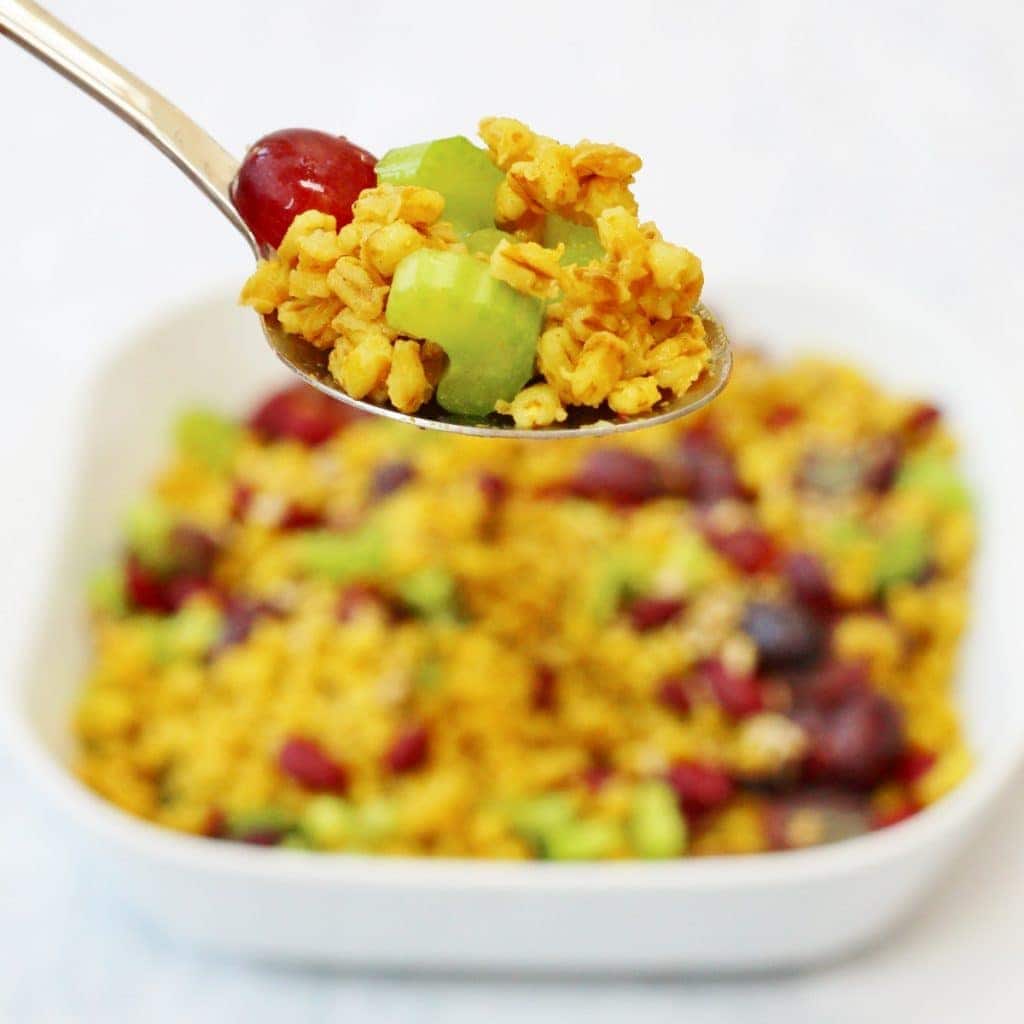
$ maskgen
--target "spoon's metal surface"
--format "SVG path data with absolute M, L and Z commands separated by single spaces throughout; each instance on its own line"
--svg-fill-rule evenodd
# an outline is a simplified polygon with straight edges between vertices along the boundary
M 111 110 L 169 157 L 203 192 L 243 236 L 256 256 L 261 255 L 255 240 L 233 204 L 228 191 L 240 163 L 174 105 L 31 0 L 0 0 L 0 34 L 11 39 Z M 518 430 L 505 417 L 492 416 L 483 421 L 468 422 L 452 417 L 433 402 L 413 415 L 352 398 L 343 392 L 327 371 L 327 354 L 286 333 L 271 318 L 261 318 L 266 341 L 284 364 L 314 387 L 336 399 L 368 412 L 421 428 L 490 437 L 544 439 L 606 435 L 665 423 L 693 412 L 707 404 L 725 387 L 733 361 L 725 331 L 705 307 L 696 307 L 704 322 L 711 351 L 711 362 L 695 385 L 680 398 L 664 402 L 648 414 L 619 420 L 608 410 L 571 407 L 567 422 L 547 428 Z

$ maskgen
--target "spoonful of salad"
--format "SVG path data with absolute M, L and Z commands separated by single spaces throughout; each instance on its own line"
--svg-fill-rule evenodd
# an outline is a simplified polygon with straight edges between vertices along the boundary
M 604 434 L 654 425 L 691 413 L 714 398 L 727 382 L 732 359 L 725 332 L 699 300 L 704 278 L 698 257 L 664 239 L 652 222 L 640 222 L 631 187 L 641 159 L 622 147 L 583 140 L 574 146 L 559 143 L 510 118 L 486 118 L 478 125 L 484 148 L 460 135 L 394 148 L 379 160 L 344 137 L 304 128 L 265 135 L 239 163 L 177 108 L 30 0 L 6 0 L 0 8 L 0 30 L 112 110 L 171 158 L 248 240 L 258 264 L 241 291 L 241 301 L 258 312 L 265 337 L 277 356 L 306 382 L 341 402 L 416 426 L 486 436 L 545 438 Z

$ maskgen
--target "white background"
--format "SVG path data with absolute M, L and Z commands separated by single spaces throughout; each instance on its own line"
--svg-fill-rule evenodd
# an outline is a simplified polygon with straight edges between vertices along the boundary
M 353 0 L 54 0 L 52 10 L 165 92 L 236 153 L 268 129 L 301 124 L 340 131 L 378 154 L 397 144 L 466 131 L 485 113 L 511 113 L 550 135 L 620 141 L 646 157 L 638 191 L 643 212 L 703 257 L 712 298 L 716 275 L 783 270 L 879 281 L 944 314 L 963 333 L 965 358 L 991 360 L 998 371 L 1019 375 L 1024 366 L 1019 338 L 1024 160 L 1024 17 L 1018 3 L 673 2 L 357 2 Z M 1012 797 L 929 908 L 882 948 L 817 973 L 733 981 L 575 983 L 350 976 L 260 967 L 204 957 L 173 945 L 93 886 L 0 750 L 0 1021 L 39 1021 L 513 1021 L 1017 1021 L 1024 1011 L 1020 934 L 1024 928 L 1024 809 Z M 175 170 L 103 110 L 0 39 L 0 328 L 4 359 L 0 408 L 0 535 L 6 539 L 0 583 L 0 668 L 14 672 L 48 554 L 83 381 L 105 351 L 155 306 L 164 309 L 209 284 L 245 275 L 250 257 L 240 239 Z

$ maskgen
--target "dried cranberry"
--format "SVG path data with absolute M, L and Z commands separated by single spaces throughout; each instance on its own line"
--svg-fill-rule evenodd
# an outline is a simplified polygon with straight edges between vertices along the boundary
M 767 428 L 772 431 L 779 430 L 799 420 L 802 416 L 801 410 L 796 406 L 789 404 L 781 404 L 776 406 L 765 416 L 764 423 Z
M 240 522 L 246 519 L 254 497 L 254 489 L 247 484 L 236 484 L 232 493 L 230 515 L 233 522 Z
M 190 599 L 200 594 L 213 596 L 214 592 L 209 580 L 190 576 L 176 576 L 166 581 L 163 587 L 164 596 L 169 609 L 176 612 Z
M 884 812 L 877 812 L 872 816 L 871 825 L 873 829 L 883 829 L 907 820 L 916 814 L 922 809 L 920 805 L 912 801 L 908 801 Z
M 333 215 L 339 227 L 352 221 L 352 206 L 361 191 L 376 186 L 375 157 L 344 138 L 316 130 L 295 128 L 276 131 L 261 138 L 248 149 L 230 189 L 232 201 L 260 245 L 278 246 L 295 216 L 312 208 Z
M 713 766 L 693 761 L 680 760 L 673 763 L 666 773 L 665 779 L 675 792 L 684 811 L 689 815 L 696 815 L 713 809 L 727 802 L 733 795 L 734 785 L 730 776 L 723 771 Z
M 228 834 L 228 821 L 227 816 L 222 809 L 213 806 L 207 813 L 205 822 L 202 827 L 201 834 L 210 838 L 225 838 Z
M 745 497 L 746 493 L 740 482 L 731 455 L 707 427 L 685 432 L 677 446 L 667 459 L 664 472 L 668 488 L 671 492 L 700 504 L 710 504 L 724 499 Z
M 129 554 L 125 560 L 124 573 L 126 594 L 132 607 L 142 611 L 164 614 L 172 610 L 163 582 L 159 575 L 149 569 L 133 554 Z
M 808 776 L 814 780 L 857 788 L 871 788 L 892 772 L 903 751 L 904 739 L 901 715 L 893 703 L 877 693 L 862 691 L 831 707 L 798 707 L 792 716 L 808 733 L 810 747 L 805 766 Z
M 721 661 L 715 659 L 704 663 L 701 667 L 701 672 L 716 702 L 732 717 L 739 718 L 757 713 L 764 708 L 763 696 L 758 681 L 752 676 L 734 673 L 728 670 Z
M 687 714 L 691 708 L 691 701 L 685 680 L 681 677 L 671 676 L 662 680 L 658 687 L 657 698 L 662 705 L 680 714 Z
M 557 706 L 557 678 L 555 672 L 547 665 L 538 665 L 535 669 L 531 702 L 533 709 L 541 711 L 551 711 Z
M 371 484 L 371 498 L 379 500 L 401 489 L 416 478 L 416 468 L 408 462 L 402 461 L 383 463 L 375 468 Z
M 587 789 L 592 792 L 599 792 L 614 777 L 614 769 L 608 765 L 604 764 L 596 764 L 586 768 L 582 774 L 582 780 Z
M 335 609 L 335 616 L 339 622 L 346 623 L 355 618 L 362 610 L 375 607 L 384 609 L 388 603 L 377 588 L 369 584 L 355 583 L 348 586 L 340 593 Z
M 894 484 L 902 462 L 902 447 L 896 439 L 883 437 L 878 439 L 866 454 L 861 474 L 861 484 L 867 490 L 882 494 L 888 492 Z
M 295 503 L 291 503 L 287 508 L 278 523 L 278 528 L 284 531 L 311 529 L 324 525 L 324 518 L 321 511 Z
M 922 435 L 935 427 L 941 419 L 942 414 L 939 408 L 931 404 L 921 403 L 912 410 L 904 422 L 903 429 L 907 434 L 914 436 Z
M 300 736 L 292 736 L 283 743 L 278 754 L 278 767 L 283 773 L 308 790 L 330 792 L 342 792 L 347 788 L 348 774 L 344 766 L 332 759 L 316 741 Z
M 759 666 L 763 669 L 772 670 L 803 667 L 817 660 L 823 652 L 825 641 L 824 631 L 812 614 L 799 606 L 769 601 L 752 601 L 747 604 L 743 617 L 741 627 L 753 642 L 757 650 Z
M 265 440 L 294 440 L 312 448 L 322 444 L 339 431 L 363 415 L 349 406 L 330 398 L 305 384 L 298 383 L 273 394 L 260 405 L 250 419 L 249 423 L 252 430 Z
M 510 489 L 508 481 L 503 477 L 495 473 L 484 471 L 478 475 L 478 485 L 486 503 L 492 507 L 499 505 L 507 498 Z
M 639 504 L 664 494 L 664 486 L 660 467 L 653 459 L 624 449 L 606 448 L 591 452 L 583 461 L 572 481 L 572 490 L 577 496 L 598 500 L 604 500 L 624 505 Z
M 628 613 L 633 628 L 639 632 L 643 632 L 661 627 L 676 619 L 685 607 L 685 602 L 680 599 L 674 598 L 641 597 L 634 600 L 628 607 Z
M 894 771 L 895 776 L 902 784 L 911 785 L 926 774 L 934 765 L 937 759 L 936 753 L 917 746 L 912 746 L 905 751 Z
M 210 657 L 215 657 L 227 648 L 245 642 L 256 622 L 265 617 L 276 617 L 281 614 L 280 610 L 270 602 L 256 600 L 242 596 L 233 595 L 227 599 L 221 636 Z
M 278 829 L 264 827 L 266 828 L 255 828 L 242 833 L 238 838 L 240 842 L 252 845 L 271 847 L 279 845 L 285 837 L 285 832 Z
M 429 734 L 424 726 L 417 724 L 407 728 L 398 735 L 385 756 L 385 765 L 392 773 L 399 774 L 416 770 L 425 763 L 429 752 Z
M 808 552 L 796 551 L 788 554 L 782 559 L 781 572 L 788 583 L 794 597 L 800 604 L 818 611 L 827 611 L 833 607 L 833 596 L 831 584 L 824 564 L 820 558 Z
M 744 527 L 725 534 L 715 531 L 711 531 L 708 538 L 714 548 L 740 571 L 751 575 L 772 570 L 777 560 L 777 550 L 774 542 L 768 534 L 758 528 Z
M 169 557 L 174 574 L 204 579 L 210 575 L 219 550 L 219 543 L 206 532 L 195 526 L 182 524 L 174 527 L 168 541 Z

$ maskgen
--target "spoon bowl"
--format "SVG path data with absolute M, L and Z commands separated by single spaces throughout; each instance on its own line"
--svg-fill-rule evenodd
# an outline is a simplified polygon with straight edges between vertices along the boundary
M 0 35 L 5 35 L 115 113 L 171 159 L 241 233 L 256 256 L 261 255 L 256 240 L 231 199 L 231 185 L 238 171 L 238 161 L 177 107 L 31 0 L 6 0 L 0 10 Z M 727 384 L 732 362 L 728 339 L 720 324 L 705 307 L 694 307 L 704 323 L 711 354 L 709 363 L 693 386 L 681 397 L 661 403 L 652 412 L 630 417 L 616 417 L 609 409 L 570 407 L 566 422 L 546 428 L 521 429 L 495 415 L 476 421 L 450 415 L 432 401 L 415 415 L 353 398 L 342 391 L 327 369 L 327 353 L 285 333 L 273 319 L 263 318 L 263 331 L 269 346 L 286 366 L 306 382 L 331 397 L 373 415 L 379 415 L 420 428 L 486 437 L 541 439 L 600 436 L 662 424 L 692 413 L 712 400 Z
M 261 317 L 266 342 L 282 362 L 305 382 L 333 398 L 373 415 L 378 415 L 422 429 L 430 429 L 475 436 L 543 440 L 566 438 L 597 437 L 664 424 L 694 412 L 708 403 L 720 393 L 727 383 L 732 368 L 732 355 L 724 329 L 705 306 L 699 305 L 694 308 L 703 321 L 710 352 L 708 365 L 691 388 L 681 397 L 661 403 L 648 413 L 621 419 L 607 408 L 569 407 L 567 421 L 551 427 L 517 428 L 508 418 L 495 415 L 479 420 L 456 417 L 432 401 L 413 414 L 354 398 L 343 391 L 328 369 L 328 353 L 282 330 L 274 317 Z

